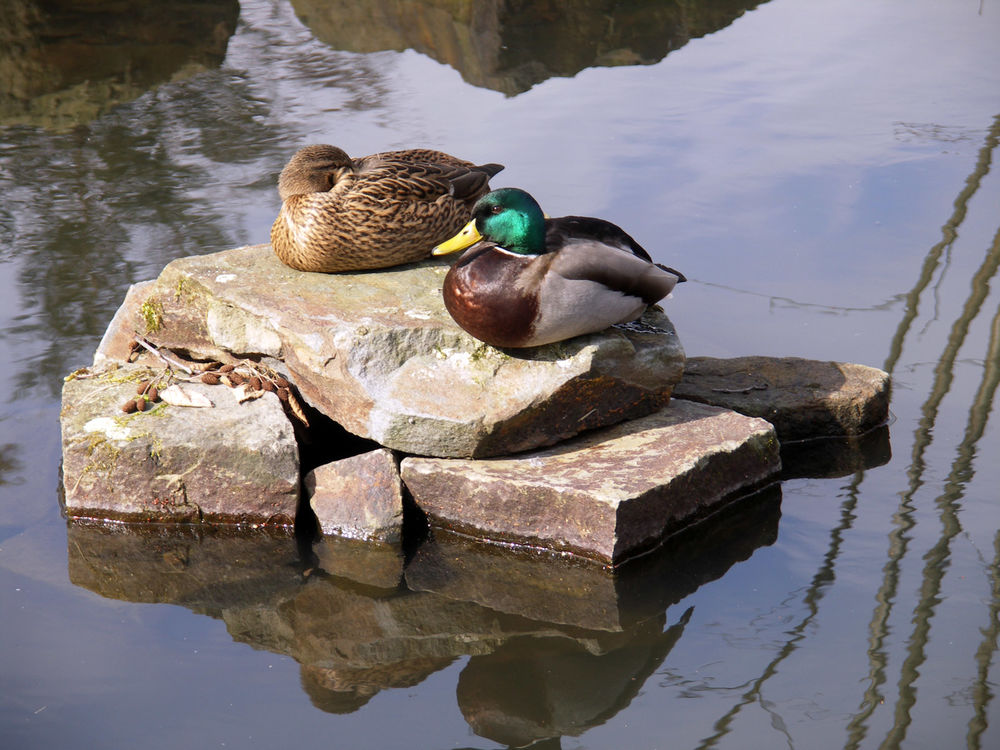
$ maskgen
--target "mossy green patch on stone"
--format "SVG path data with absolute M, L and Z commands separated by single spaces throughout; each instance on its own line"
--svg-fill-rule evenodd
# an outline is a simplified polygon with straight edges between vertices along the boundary
M 475 362 L 489 358 L 502 361 L 511 359 L 510 355 L 497 348 L 485 343 L 482 343 L 473 349 L 470 355 L 470 361 Z
M 185 288 L 187 280 L 184 276 L 179 276 L 175 287 L 174 296 L 174 302 L 178 301 L 187 293 L 187 289 Z
M 160 330 L 163 324 L 163 316 L 164 312 L 162 303 L 156 297 L 150 297 L 140 306 L 140 314 L 144 322 L 146 333 L 154 333 Z

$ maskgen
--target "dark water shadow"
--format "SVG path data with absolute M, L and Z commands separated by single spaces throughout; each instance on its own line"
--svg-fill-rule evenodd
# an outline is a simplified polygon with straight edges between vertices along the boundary
M 666 2 L 622 3 L 611 0 L 551 0 L 541 3 L 512 3 L 501 0 L 485 0 L 474 3 L 456 3 L 445 0 L 412 0 L 362 3 L 320 0 L 291 0 L 296 13 L 318 39 L 334 49 L 357 52 L 412 49 L 456 69 L 468 83 L 514 96 L 549 78 L 573 76 L 585 68 L 654 64 L 692 39 L 718 31 L 761 3 L 742 0 L 719 0 L 697 3 Z
M 839 478 L 885 465 L 889 462 L 892 456 L 889 425 L 884 425 L 857 436 L 827 437 L 781 442 L 782 480 L 798 478 Z

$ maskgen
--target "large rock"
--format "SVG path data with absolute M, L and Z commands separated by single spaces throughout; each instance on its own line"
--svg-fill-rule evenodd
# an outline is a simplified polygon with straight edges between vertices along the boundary
M 291 525 L 294 521 L 300 489 L 298 450 L 292 426 L 273 392 L 256 399 L 239 404 L 235 392 L 222 385 L 184 384 L 187 393 L 205 396 L 214 406 L 202 408 L 156 403 L 150 410 L 125 414 L 120 407 L 136 395 L 136 382 L 162 373 L 136 365 L 113 366 L 75 373 L 64 385 L 61 416 L 65 505 L 68 516 L 138 521 L 241 523 L 260 525 Z
M 369 273 L 329 275 L 298 272 L 281 265 L 266 244 L 173 261 L 154 282 L 133 286 L 100 347 L 96 359 L 127 360 L 130 341 L 137 331 L 159 344 L 205 358 L 247 357 L 281 359 L 302 395 L 314 406 L 353 433 L 409 454 L 460 457 L 482 457 L 508 454 L 558 442 L 580 432 L 649 414 L 664 406 L 683 371 L 684 353 L 669 319 L 657 310 L 649 310 L 642 324 L 617 327 L 557 344 L 528 350 L 499 350 L 477 341 L 456 326 L 442 305 L 441 286 L 449 265 L 441 260 Z
M 813 438 L 823 436 L 859 435 L 887 423 L 891 379 L 887 373 L 879 369 L 858 364 L 803 359 L 748 356 L 725 359 L 694 357 L 688 359 L 683 378 L 673 391 L 676 397 L 724 407 L 746 415 L 764 418 L 773 424 L 781 441 Z
M 489 539 L 570 551 L 608 563 L 615 563 L 655 545 L 663 536 L 705 513 L 724 498 L 745 488 L 759 484 L 781 468 L 774 428 L 765 421 L 707 405 L 674 400 L 669 407 L 649 416 L 582 436 L 559 446 L 503 459 L 482 460 L 405 458 L 400 468 L 404 482 L 433 525 Z

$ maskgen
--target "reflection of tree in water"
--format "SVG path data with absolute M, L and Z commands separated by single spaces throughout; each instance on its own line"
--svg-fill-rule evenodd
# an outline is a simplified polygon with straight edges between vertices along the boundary
M 917 682 L 926 661 L 932 622 L 945 597 L 942 592 L 944 577 L 951 564 L 951 542 L 963 531 L 959 514 L 966 487 L 975 475 L 974 463 L 1000 381 L 1000 311 L 991 319 L 981 381 L 970 404 L 964 437 L 955 449 L 955 457 L 943 487 L 934 499 L 940 525 L 936 542 L 924 556 L 920 574 L 920 596 L 914 608 L 912 631 L 904 637 L 905 653 L 899 668 L 896 701 L 887 701 L 883 691 L 889 679 L 891 620 L 907 570 L 904 566 L 922 509 L 916 503 L 917 494 L 927 481 L 927 455 L 935 436 L 935 426 L 943 400 L 951 389 L 960 350 L 967 342 L 972 324 L 982 313 L 1000 266 L 1000 234 L 998 230 L 970 281 L 969 295 L 950 329 L 934 373 L 915 434 L 907 476 L 909 481 L 893 514 L 887 554 L 869 625 L 869 671 L 861 704 L 847 724 L 847 748 L 860 748 L 868 735 L 873 714 L 888 702 L 893 715 L 883 747 L 899 747 L 905 741 L 917 708 Z M 807 615 L 788 631 L 789 637 L 740 699 L 715 724 L 716 731 L 702 741 L 701 748 L 716 747 L 725 736 L 731 734 L 736 716 L 749 704 L 761 702 L 763 688 L 808 636 L 810 626 L 819 615 L 819 605 L 834 578 L 843 543 L 856 517 L 864 471 L 859 471 L 848 485 L 840 523 L 831 531 L 826 556 L 803 597 Z M 942 239 L 927 252 L 913 289 L 907 294 L 902 319 L 889 346 L 886 369 L 894 372 L 918 314 L 919 303 L 954 244 L 969 207 L 991 167 L 993 155 L 1000 144 L 1000 115 L 995 117 L 970 175 L 954 203 L 954 211 L 942 227 Z M 1000 532 L 995 537 L 995 558 L 989 568 L 988 626 L 981 630 L 983 637 L 975 656 L 975 673 L 970 690 L 972 711 L 966 745 L 979 749 L 993 693 L 989 684 L 989 670 L 998 639 L 997 613 L 1000 609 Z M 781 716 L 774 714 L 773 726 L 785 726 Z
M 119 102 L 133 100 L 152 86 L 195 71 L 218 66 L 225 54 L 227 43 L 235 29 L 239 12 L 238 0 L 132 0 L 126 4 L 116 0 L 6 0 L 0 6 L 0 67 L 5 73 L 0 79 L 0 123 L 23 123 L 64 130 L 92 120 Z
M 7 240 L 0 248 L 0 263 L 9 263 L 8 279 L 16 279 L 20 313 L 0 333 L 17 363 L 16 392 L 19 396 L 43 383 L 49 395 L 58 395 L 63 375 L 86 362 L 130 283 L 155 277 L 165 264 L 177 257 L 208 253 L 267 238 L 247 234 L 247 213 L 277 200 L 272 182 L 292 149 L 300 143 L 298 114 L 313 102 L 283 99 L 279 82 L 289 77 L 312 87 L 322 82 L 342 92 L 344 109 L 377 110 L 386 106 L 376 63 L 354 55 L 317 55 L 318 43 L 299 48 L 280 35 L 294 32 L 268 18 L 245 20 L 236 65 L 245 54 L 252 53 L 255 76 L 233 67 L 202 72 L 164 84 L 88 123 L 62 134 L 23 126 L 0 129 L 0 225 Z
M 4 222 L 13 226 L 5 260 L 16 262 L 21 315 L 5 335 L 30 352 L 16 383 L 19 391 L 29 388 L 42 376 L 54 395 L 64 374 L 78 365 L 100 335 L 129 284 L 155 275 L 160 267 L 174 258 L 233 246 L 240 229 L 230 225 L 224 206 L 206 198 L 216 180 L 210 148 L 199 156 L 185 152 L 187 142 L 198 140 L 211 115 L 202 112 L 203 122 L 189 118 L 199 99 L 214 100 L 214 113 L 225 106 L 241 115 L 227 117 L 227 140 L 260 137 L 259 126 L 252 117 L 253 103 L 231 88 L 229 98 L 217 96 L 215 83 L 200 77 L 184 84 L 177 100 L 132 103 L 88 127 L 63 135 L 23 130 L 9 133 L 7 149 L 0 155 L 0 189 L 6 194 Z
M 474 3 L 456 3 L 451 0 L 399 0 L 359 3 L 348 0 L 292 0 L 293 7 L 317 37 L 334 49 L 361 52 L 412 49 L 455 68 L 472 85 L 494 89 L 512 97 L 549 78 L 573 76 L 585 68 L 656 63 L 691 40 L 722 29 L 760 2 L 733 0 L 622 3 L 615 0 L 546 0 L 542 2 L 511 2 L 507 0 L 480 0 Z
M 967 341 L 972 325 L 982 312 L 1000 265 L 1000 228 L 972 277 L 968 297 L 949 330 L 914 436 L 907 486 L 901 497 L 889 538 L 889 549 L 875 608 L 869 627 L 870 638 L 868 683 L 860 708 L 849 724 L 850 747 L 858 747 L 868 734 L 870 716 L 885 702 L 882 690 L 887 680 L 889 621 L 899 594 L 904 565 L 920 512 L 914 500 L 927 479 L 928 462 L 925 458 L 934 440 L 936 423 L 942 403 L 951 389 L 960 350 Z M 1000 354 L 1000 311 L 992 318 L 981 380 L 970 406 L 963 440 L 956 446 L 954 460 L 942 490 L 935 498 L 941 528 L 937 541 L 924 556 L 919 599 L 914 609 L 913 629 L 906 641 L 906 656 L 900 668 L 892 725 L 885 742 L 894 747 L 905 741 L 917 703 L 916 683 L 926 658 L 932 622 L 942 600 L 943 577 L 950 566 L 951 542 L 963 531 L 959 513 L 967 484 L 973 479 L 977 446 L 985 431 L 1000 378 L 996 362 Z M 948 257 L 973 199 L 991 168 L 993 155 L 1000 144 L 1000 114 L 994 118 L 975 165 L 954 203 L 954 211 L 942 227 L 942 239 L 928 251 L 914 287 L 908 295 L 904 316 L 891 343 L 886 368 L 892 372 L 900 358 L 918 310 L 920 300 L 936 272 L 943 256 Z M 980 747 L 983 719 L 992 696 L 983 667 L 984 654 L 995 652 L 998 579 L 997 566 L 991 569 L 990 626 L 977 653 L 977 678 L 972 685 L 974 717 L 970 720 L 969 747 Z

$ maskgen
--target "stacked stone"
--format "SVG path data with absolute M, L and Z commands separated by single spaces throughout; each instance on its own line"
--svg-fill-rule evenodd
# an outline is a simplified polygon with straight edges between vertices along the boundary
M 320 440 L 311 422 L 329 419 L 370 443 L 371 450 L 323 464 L 303 477 L 308 498 L 325 533 L 398 542 L 408 496 L 433 525 L 484 538 L 573 552 L 611 565 L 645 550 L 724 501 L 767 483 L 780 469 L 778 435 L 860 434 L 886 421 L 889 377 L 874 368 L 797 360 L 695 360 L 688 363 L 670 320 L 656 307 L 635 323 L 531 350 L 497 350 L 459 330 L 444 309 L 439 289 L 449 264 L 435 261 L 373 273 L 323 275 L 288 270 L 264 244 L 174 261 L 155 280 L 132 286 L 100 345 L 93 366 L 68 378 L 62 399 L 65 506 L 69 516 L 128 520 L 284 524 L 294 520 L 299 500 L 300 443 Z M 212 408 L 160 403 L 124 414 L 120 407 L 143 380 L 177 390 Z M 222 365 L 241 375 L 241 383 L 220 382 Z

